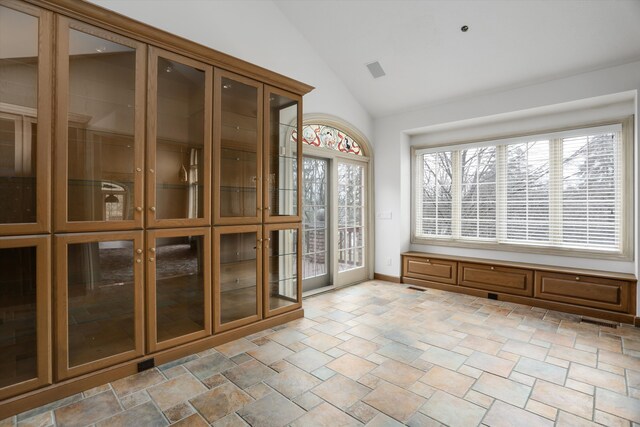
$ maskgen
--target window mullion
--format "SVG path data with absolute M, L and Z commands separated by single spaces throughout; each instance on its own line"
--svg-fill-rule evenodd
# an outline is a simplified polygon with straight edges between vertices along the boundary
M 563 221 L 563 152 L 562 139 L 551 139 L 549 146 L 549 168 L 550 172 L 549 195 L 549 217 L 550 227 L 549 234 L 550 242 L 555 245 L 560 245 L 562 242 L 563 229 L 562 231 Z
M 461 193 L 462 167 L 460 157 L 460 150 L 456 150 L 452 152 L 452 221 L 452 239 L 460 239 L 461 233 Z
M 497 145 L 496 162 L 496 238 L 497 242 L 502 242 L 506 240 L 507 202 L 506 176 L 507 164 L 507 145 Z

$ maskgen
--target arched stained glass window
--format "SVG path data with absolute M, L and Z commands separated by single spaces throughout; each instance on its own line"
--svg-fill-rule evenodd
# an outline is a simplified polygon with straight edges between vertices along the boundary
M 364 155 L 360 146 L 351 136 L 342 131 L 330 126 L 317 124 L 303 125 L 302 131 L 303 135 L 302 143 L 311 146 L 336 150 L 345 153 L 360 156 Z M 297 134 L 295 131 L 291 137 L 294 141 L 297 140 Z

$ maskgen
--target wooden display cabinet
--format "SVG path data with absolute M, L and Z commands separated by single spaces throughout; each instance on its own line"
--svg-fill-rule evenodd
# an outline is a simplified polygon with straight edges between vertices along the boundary
M 55 296 L 57 380 L 69 378 L 132 359 L 143 354 L 143 260 L 144 255 L 142 231 L 59 235 L 55 237 L 56 267 Z
M 5 52 L 0 52 L 0 236 L 7 235 L 46 233 L 50 231 L 50 215 L 51 197 L 50 193 L 51 149 L 52 43 L 52 13 L 25 3 L 11 0 L 0 0 L 0 12 L 7 21 L 15 23 L 12 36 L 21 41 L 19 45 L 7 48 L 8 57 L 3 57 Z
M 269 317 L 302 307 L 301 271 L 302 273 L 301 257 L 299 252 L 302 244 L 301 235 L 301 223 L 294 224 L 270 224 L 264 226 L 263 254 L 264 272 L 264 307 L 265 317 Z
M 55 158 L 56 169 L 54 190 L 55 204 L 54 220 L 56 232 L 100 231 L 143 228 L 143 176 L 145 105 L 146 44 L 58 15 L 57 20 L 56 91 L 56 135 Z
M 0 292 L 2 304 L 0 304 L 0 338 L 0 364 L 0 400 L 15 395 L 32 390 L 51 383 L 51 339 L 50 320 L 51 314 L 50 267 L 50 236 L 26 236 L 22 237 L 0 238 Z
M 154 230 L 146 232 L 147 248 L 147 285 L 146 289 L 147 335 L 147 347 L 149 352 L 155 352 L 211 335 L 211 250 L 210 227 L 166 230 Z
M 264 222 L 271 223 L 288 223 L 301 221 L 301 216 L 299 208 L 302 204 L 301 193 L 301 177 L 302 155 L 301 140 L 294 139 L 293 135 L 301 135 L 302 121 L 302 98 L 298 95 L 273 87 L 266 86 L 264 100 L 265 120 L 264 125 L 265 133 L 263 192 Z
M 231 329 L 254 322 L 262 318 L 262 227 L 258 225 L 242 225 L 236 226 L 214 227 L 214 234 L 214 293 L 215 333 Z
M 147 142 L 147 175 L 146 179 L 147 209 L 147 227 L 165 227 L 202 226 L 210 224 L 211 163 L 213 68 L 203 63 L 154 47 L 149 47 Z
M 215 69 L 214 102 L 215 107 L 214 128 L 214 168 L 215 172 L 214 183 L 214 223 L 222 225 L 237 224 L 254 224 L 262 222 L 262 200 L 263 140 L 263 85 L 256 81 L 226 71 Z

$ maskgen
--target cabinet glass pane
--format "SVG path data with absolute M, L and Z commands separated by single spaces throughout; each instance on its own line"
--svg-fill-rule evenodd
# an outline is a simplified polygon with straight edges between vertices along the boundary
M 108 241 L 73 244 L 68 244 L 68 338 L 69 366 L 72 367 L 135 349 L 134 310 L 134 254 L 133 241 Z
M 220 315 L 222 324 L 252 316 L 257 314 L 257 288 L 258 284 L 257 269 L 257 254 L 256 245 L 257 235 L 254 231 L 250 233 L 224 234 L 220 235 Z
M 156 191 L 156 219 L 204 218 L 204 163 L 208 160 L 204 158 L 205 94 L 205 72 L 180 63 L 163 58 L 158 58 L 157 97 Z
M 298 102 L 287 97 L 271 93 L 269 103 L 270 107 L 269 112 L 270 127 L 268 159 L 269 174 L 266 178 L 268 182 L 270 216 L 297 215 L 297 178 L 298 170 L 297 143 L 291 137 L 293 133 L 297 131 L 298 115 Z
M 135 108 L 135 74 L 136 54 L 134 49 L 72 29 L 69 34 L 69 78 L 68 191 L 68 221 L 111 221 L 132 220 L 134 207 L 134 142 Z
M 37 340 L 36 317 L 37 312 L 36 301 L 36 248 L 32 247 L 0 249 L 0 316 L 0 382 L 0 388 L 19 383 L 37 377 Z
M 270 234 L 268 267 L 269 275 L 268 279 L 269 291 L 269 304 L 271 310 L 297 303 L 298 299 L 297 285 L 298 281 L 297 260 L 297 254 L 298 230 L 294 229 L 288 229 L 286 230 L 273 230 Z
M 38 18 L 4 7 L 0 5 L 0 224 L 19 223 L 36 223 L 36 137 L 38 58 Z
M 257 153 L 259 144 L 258 137 L 258 88 L 226 78 L 222 78 L 221 97 L 221 149 L 220 216 L 225 217 L 255 217 L 257 213 L 257 197 L 256 188 L 258 165 Z
M 204 271 L 204 236 L 186 236 L 184 237 L 158 238 L 155 243 L 156 255 L 156 296 L 157 318 L 157 338 L 158 342 L 200 331 L 204 329 Z

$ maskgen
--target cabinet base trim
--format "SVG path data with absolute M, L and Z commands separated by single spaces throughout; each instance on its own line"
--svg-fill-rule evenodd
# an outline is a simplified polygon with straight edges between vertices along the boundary
M 390 282 L 395 283 L 401 283 L 401 278 L 397 276 L 394 276 L 377 273 L 374 273 L 374 280 L 381 280 Z
M 304 310 L 300 308 L 289 312 L 229 331 L 224 332 L 169 349 L 142 356 L 123 363 L 41 388 L 0 402 L 0 420 L 89 389 L 131 375 L 138 373 L 138 364 L 153 356 L 156 366 L 244 337 L 248 335 L 304 317 Z
M 634 324 L 634 314 L 618 313 L 557 302 L 542 300 L 530 297 L 519 296 L 498 292 L 490 292 L 498 295 L 498 300 L 543 308 L 551 310 L 608 320 L 630 324 Z M 402 276 L 402 283 L 459 293 L 470 295 L 478 297 L 488 298 L 489 292 L 455 285 L 451 285 L 406 277 Z

